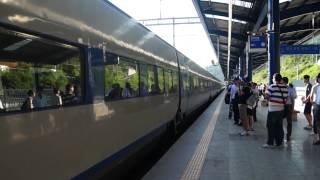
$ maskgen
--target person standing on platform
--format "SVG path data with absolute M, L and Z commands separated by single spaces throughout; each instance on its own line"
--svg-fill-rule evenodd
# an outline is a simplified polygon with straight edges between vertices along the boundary
M 235 78 L 233 83 L 231 87 L 230 93 L 231 99 L 232 107 L 234 118 L 234 124 L 239 124 L 239 116 L 238 99 L 239 83 L 239 78 Z
M 247 102 L 248 98 L 252 95 L 250 86 L 244 82 L 242 82 L 239 89 L 239 114 L 241 122 L 243 126 L 243 131 L 241 132 L 240 133 L 241 136 L 250 135 L 249 132 L 250 128 L 249 127 L 249 119 L 247 109 L 248 107 Z
M 313 115 L 314 113 L 313 120 L 313 124 L 314 128 L 313 129 L 315 136 L 315 140 L 313 144 L 316 145 L 320 145 L 320 108 L 320 73 L 319 73 L 316 78 L 316 84 L 314 85 L 313 86 L 309 95 L 306 99 L 306 100 L 311 102 L 313 105 Z
M 311 112 L 312 104 L 310 101 L 311 100 L 307 98 L 309 95 L 311 91 L 312 85 L 310 82 L 310 76 L 308 75 L 304 75 L 304 82 L 306 89 L 306 95 L 302 97 L 302 102 L 305 103 L 304 114 L 307 120 L 308 124 L 306 127 L 303 128 L 306 130 L 312 130 L 312 116 Z
M 262 147 L 266 148 L 273 147 L 275 141 L 276 146 L 281 146 L 283 143 L 284 133 L 283 128 L 283 124 L 284 106 L 286 102 L 288 91 L 286 86 L 282 84 L 281 83 L 282 77 L 279 73 L 275 73 L 273 76 L 273 84 L 270 85 L 267 89 L 265 93 L 265 96 L 268 101 L 268 109 L 267 122 L 268 138 L 267 143 L 262 146 Z
M 225 103 L 229 105 L 229 110 L 228 119 L 231 119 L 232 117 L 232 104 L 230 96 L 231 89 L 232 83 L 229 83 L 227 87 L 227 91 L 225 97 L 225 101 L 226 101 Z
M 288 97 L 285 106 L 285 117 L 287 121 L 287 130 L 286 139 L 288 143 L 291 139 L 292 129 L 292 115 L 294 108 L 293 106 L 294 102 L 294 101 L 297 96 L 293 87 L 289 86 L 288 85 L 288 79 L 287 77 L 283 77 L 283 81 L 284 85 L 286 85 L 288 89 Z
M 253 107 L 252 112 L 253 121 L 256 122 L 257 122 L 256 111 L 258 105 L 259 97 L 259 89 L 257 88 L 257 84 L 253 82 L 252 84 L 252 88 L 251 89 L 252 93 L 256 96 L 256 101 L 257 101 L 255 106 Z

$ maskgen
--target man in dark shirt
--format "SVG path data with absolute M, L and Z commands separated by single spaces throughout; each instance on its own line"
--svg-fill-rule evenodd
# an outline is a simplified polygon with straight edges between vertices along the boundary
M 312 130 L 312 116 L 311 112 L 312 104 L 309 99 L 306 98 L 309 96 L 309 95 L 311 91 L 312 85 L 310 82 L 310 76 L 308 75 L 304 75 L 304 83 L 306 87 L 306 93 L 305 97 L 302 98 L 303 103 L 305 103 L 304 114 L 307 120 L 308 124 L 304 129 L 308 130 Z

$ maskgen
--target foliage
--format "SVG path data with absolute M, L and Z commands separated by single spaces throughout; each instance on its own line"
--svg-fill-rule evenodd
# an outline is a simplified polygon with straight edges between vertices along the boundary
M 127 62 L 125 61 L 121 61 L 119 65 L 110 65 L 106 66 L 105 73 L 105 86 L 106 93 L 108 93 L 114 84 L 119 84 L 121 88 L 124 88 L 125 87 L 125 83 L 128 82 L 133 90 L 136 91 L 138 90 L 138 84 L 139 80 L 138 71 L 136 64 Z M 129 74 L 130 70 L 132 74 Z
M 32 71 L 28 69 L 29 70 L 23 70 L 21 71 L 17 70 L 7 71 L 1 72 L 1 74 L 3 86 L 6 89 L 32 89 Z
M 286 56 L 282 56 L 280 62 L 281 60 L 281 75 L 284 76 L 288 77 L 289 81 L 290 82 L 297 79 L 297 74 L 299 79 L 303 79 L 304 74 L 305 75 L 310 75 L 311 79 L 313 79 L 319 72 L 320 74 L 320 65 L 319 65 L 314 61 L 314 57 L 311 55 L 290 55 Z M 253 74 L 253 81 L 259 83 L 268 83 L 268 72 L 267 65 L 264 66 L 264 67 Z
M 47 88 L 57 88 L 61 90 L 69 83 L 80 84 L 80 64 L 79 60 L 75 59 L 71 59 L 58 65 L 40 64 L 35 64 L 29 63 L 19 62 L 5 70 L 0 71 L 0 75 L 2 82 L 2 87 L 5 89 L 25 89 L 27 90 L 34 89 L 34 90 L 40 87 Z

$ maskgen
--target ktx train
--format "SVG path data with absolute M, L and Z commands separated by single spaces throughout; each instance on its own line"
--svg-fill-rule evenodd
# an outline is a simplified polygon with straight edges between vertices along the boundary
M 100 178 L 103 172 L 114 168 L 152 142 L 162 134 L 175 129 L 185 122 L 186 117 L 215 96 L 223 89 L 223 83 L 143 26 L 107 1 L 99 0 L 0 0 L 0 165 L 0 179 L 75 179 Z

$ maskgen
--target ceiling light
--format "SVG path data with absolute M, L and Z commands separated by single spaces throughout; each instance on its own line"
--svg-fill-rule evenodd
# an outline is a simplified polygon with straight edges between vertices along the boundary
M 218 19 L 227 21 L 230 19 L 228 17 L 216 15 L 209 14 L 205 14 L 205 17 L 210 18 Z M 240 20 L 236 19 L 232 19 L 232 23 L 233 22 L 244 24 L 248 24 L 246 23 L 248 22 Z
M 252 8 L 253 4 L 252 2 L 248 2 L 239 0 L 233 0 L 233 5 L 247 8 Z M 229 2 L 229 0 L 200 0 L 203 1 L 221 3 L 228 4 Z

